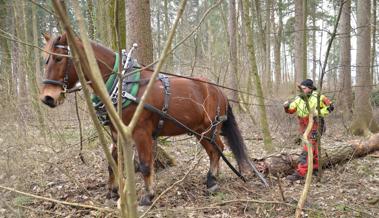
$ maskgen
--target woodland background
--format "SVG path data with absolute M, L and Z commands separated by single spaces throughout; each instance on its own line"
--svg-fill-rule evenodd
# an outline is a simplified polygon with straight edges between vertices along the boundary
M 279 152 L 298 153 L 302 147 L 295 142 L 298 137 L 296 117 L 284 113 L 281 103 L 297 94 L 297 84 L 307 77 L 313 79 L 321 92 L 331 98 L 337 108 L 327 119 L 327 131 L 321 142 L 326 146 L 349 144 L 352 139 L 362 140 L 378 131 L 379 78 L 378 67 L 377 0 L 279 0 L 233 1 L 191 0 L 187 4 L 172 45 L 175 49 L 168 59 L 163 71 L 179 75 L 208 77 L 213 82 L 232 89 L 224 89 L 231 101 L 252 159 L 260 159 Z M 117 217 L 117 212 L 77 207 L 40 199 L 10 191 L 6 187 L 49 198 L 115 209 L 115 202 L 106 198 L 107 165 L 81 93 L 70 94 L 65 104 L 53 110 L 41 104 L 38 96 L 43 74 L 44 61 L 42 57 L 44 41 L 41 33 L 60 34 L 61 28 L 50 1 L 38 0 L 0 0 L 0 186 L 0 217 Z M 208 165 L 204 152 L 194 138 L 187 136 L 162 139 L 160 144 L 168 154 L 176 160 L 176 165 L 157 173 L 157 194 L 161 193 L 183 177 L 183 181 L 170 189 L 147 215 L 153 217 L 292 217 L 302 183 L 290 184 L 283 179 L 269 177 L 273 187 L 265 190 L 256 177 L 246 184 L 238 180 L 223 163 L 220 181 L 221 191 L 214 195 L 207 194 L 203 183 Z M 150 64 L 159 57 L 175 17 L 180 1 L 121 0 L 117 2 L 124 7 L 115 15 L 115 0 L 81 0 L 79 4 L 87 25 L 89 38 L 116 50 L 114 21 L 119 19 L 123 48 L 129 49 L 134 41 L 140 46 L 135 55 L 141 64 Z M 322 182 L 313 182 L 304 214 L 311 217 L 378 217 L 379 180 L 378 155 L 373 154 L 361 159 L 349 158 L 346 164 L 326 170 Z M 77 29 L 71 1 L 65 1 L 73 27 Z M 81 151 L 85 164 L 78 158 Z M 137 190 L 143 187 L 138 179 Z

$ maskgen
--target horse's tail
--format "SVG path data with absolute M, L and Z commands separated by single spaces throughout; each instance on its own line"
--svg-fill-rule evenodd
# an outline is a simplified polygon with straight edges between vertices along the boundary
M 226 138 L 227 142 L 227 143 L 231 149 L 240 167 L 247 163 L 248 159 L 246 151 L 246 147 L 243 140 L 241 133 L 236 122 L 234 114 L 233 115 L 232 109 L 229 103 L 228 102 L 227 115 L 227 120 L 223 122 L 221 129 L 222 131 L 222 135 Z

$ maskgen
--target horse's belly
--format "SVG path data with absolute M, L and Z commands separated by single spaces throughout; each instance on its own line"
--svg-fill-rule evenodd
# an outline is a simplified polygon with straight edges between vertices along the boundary
M 192 131 L 198 132 L 202 128 L 202 124 L 200 121 L 196 122 L 197 120 L 194 120 L 187 122 L 184 121 L 188 121 L 183 119 L 185 117 L 181 117 L 183 118 L 178 121 L 182 124 L 175 123 L 171 121 L 167 120 L 164 121 L 164 125 L 162 130 L 160 134 L 162 136 L 175 136 L 189 133 Z M 184 127 L 180 126 L 182 125 L 186 126 Z

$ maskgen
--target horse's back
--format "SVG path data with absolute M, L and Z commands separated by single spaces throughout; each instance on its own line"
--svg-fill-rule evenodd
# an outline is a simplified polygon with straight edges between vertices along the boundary
M 207 83 L 204 78 L 185 79 L 187 78 L 170 77 L 170 103 L 168 109 L 168 113 L 176 119 L 190 128 L 196 131 L 203 131 L 209 127 L 217 114 L 222 115 L 226 113 L 226 99 L 222 92 L 216 87 Z M 185 133 L 183 129 L 174 128 L 175 124 L 170 123 L 164 130 L 162 134 L 169 135 L 174 134 L 176 135 Z
M 183 124 L 195 131 L 201 132 L 205 129 L 209 128 L 216 115 L 224 115 L 226 112 L 227 105 L 225 95 L 216 87 L 208 83 L 206 79 L 201 77 L 193 78 L 169 77 L 169 95 L 165 98 L 169 98 L 168 110 L 167 113 Z M 151 105 L 160 110 L 164 107 L 165 95 L 164 85 L 160 80 L 156 80 L 149 95 L 146 100 L 146 103 Z M 154 129 L 158 124 L 160 118 L 159 114 L 144 110 L 139 122 L 145 129 L 148 124 Z M 166 119 L 160 134 L 168 136 L 184 134 L 184 133 L 188 132 L 173 122 Z M 150 79 L 152 75 L 150 71 L 143 71 L 141 79 Z M 138 92 L 138 96 L 141 97 L 147 86 L 143 84 Z M 129 110 L 128 115 L 132 114 L 135 109 L 135 105 Z

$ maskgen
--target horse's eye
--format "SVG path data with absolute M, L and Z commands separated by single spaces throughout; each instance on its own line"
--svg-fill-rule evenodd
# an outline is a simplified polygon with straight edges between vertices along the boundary
M 55 58 L 56 62 L 60 62 L 62 59 L 62 57 L 58 56 L 57 58 L 56 56 L 56 60 Z

